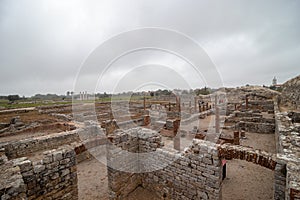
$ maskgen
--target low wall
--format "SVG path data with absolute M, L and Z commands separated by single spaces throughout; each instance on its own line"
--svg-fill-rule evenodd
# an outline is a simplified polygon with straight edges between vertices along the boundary
M 291 194 L 297 197 L 298 191 L 295 185 L 298 179 L 295 173 L 299 173 L 299 167 L 291 164 L 286 167 L 286 158 L 282 158 L 277 155 L 249 147 L 227 144 L 217 144 L 207 141 L 194 139 L 192 145 L 186 149 L 181 153 L 175 150 L 167 149 L 162 147 L 161 139 L 157 132 L 148 129 L 138 128 L 123 131 L 119 129 L 109 136 L 112 145 L 109 145 L 107 157 L 108 161 L 108 174 L 110 199 L 123 199 L 127 197 L 129 193 L 133 191 L 140 186 L 154 193 L 161 199 L 221 199 L 222 168 L 221 159 L 238 159 L 247 161 L 275 171 L 275 199 L 279 199 Z M 279 196 L 278 190 L 283 188 L 283 195 Z M 287 174 L 291 173 L 290 177 L 286 178 L 285 169 L 288 170 Z M 287 181 L 287 187 L 278 184 Z M 289 194 L 284 194 L 285 191 L 289 191 Z
M 237 123 L 236 126 L 239 129 L 244 130 L 248 132 L 258 133 L 273 134 L 274 134 L 275 130 L 275 124 L 267 123 L 263 123 L 247 122 L 241 121 Z
M 37 137 L 23 140 L 9 143 L 7 143 L 0 145 L 0 148 L 4 148 L 5 150 L 6 156 L 10 159 L 16 158 L 29 155 L 35 152 L 47 149 L 52 149 L 57 148 L 65 144 L 69 144 L 75 141 L 78 141 L 79 139 L 77 132 L 77 130 L 74 130 L 74 131 L 58 133 L 59 134 L 53 134 L 46 136 Z
M 125 131 L 117 130 L 110 138 L 113 145 L 109 146 L 108 152 L 108 169 L 109 191 L 110 199 L 122 199 L 139 186 L 144 187 L 157 194 L 159 198 L 170 199 L 198 199 L 202 198 L 217 199 L 221 199 L 221 162 L 218 156 L 218 148 L 212 143 L 201 140 L 195 140 L 192 147 L 188 149 L 182 154 L 177 152 L 159 148 L 162 146 L 161 139 L 157 132 L 147 129 L 138 128 Z
M 218 156 L 218 151 L 216 146 L 212 143 L 202 140 L 194 140 L 193 145 L 182 154 L 162 149 L 157 149 L 158 153 L 149 158 L 147 165 L 152 164 L 154 168 L 158 168 L 158 170 L 142 174 L 142 186 L 155 193 L 160 199 L 221 199 L 221 177 L 222 171 L 221 162 Z M 165 163 L 168 162 L 167 166 L 161 166 L 161 163 Z
M 121 130 L 116 130 L 114 133 L 109 135 L 108 138 L 111 142 L 111 143 L 107 145 L 107 169 L 108 177 L 109 199 L 124 199 L 128 194 L 136 189 L 140 183 L 140 175 L 132 171 L 138 171 L 138 160 L 136 152 L 138 152 L 138 140 L 137 133 L 133 132 L 126 133 Z
M 219 154 L 219 156 L 227 159 L 228 160 L 235 159 L 244 160 L 248 162 L 252 162 L 253 163 L 269 169 L 274 170 L 277 165 L 277 159 L 275 154 L 273 154 L 260 150 L 256 150 L 250 147 L 239 146 L 239 145 L 224 144 L 218 146 Z
M 26 199 L 26 186 L 24 183 L 19 167 L 13 165 L 13 161 L 8 161 L 7 157 L 5 155 L 4 149 L 0 149 L 0 171 L 1 169 L 0 178 L 0 198 L 1 200 L 10 199 Z
M 271 100 L 265 100 L 261 101 L 260 99 L 260 101 L 254 100 L 250 100 L 249 103 L 249 107 L 253 109 L 258 109 L 264 112 L 270 111 L 274 111 L 274 102 Z
M 293 120 L 288 116 L 288 113 L 281 113 L 278 106 L 277 101 L 275 101 L 274 112 L 275 110 L 275 122 L 276 126 L 275 131 L 275 136 L 277 156 L 278 164 L 275 170 L 274 195 L 274 199 L 277 200 L 285 199 L 287 200 L 300 199 L 300 167 L 300 158 L 299 160 L 300 152 L 300 134 L 296 124 L 293 124 Z
M 2 191 L 0 188 L 1 199 L 71 199 L 69 200 L 78 199 L 77 178 L 76 159 L 74 150 L 69 146 L 65 146 L 60 148 L 44 152 L 41 160 L 37 162 L 34 162 L 25 157 L 10 160 L 1 165 L 0 166 L 1 168 L 6 165 L 10 165 L 8 170 L 13 170 L 14 174 L 8 173 L 10 172 L 6 170 L 0 174 L 8 177 L 6 185 L 7 190 Z

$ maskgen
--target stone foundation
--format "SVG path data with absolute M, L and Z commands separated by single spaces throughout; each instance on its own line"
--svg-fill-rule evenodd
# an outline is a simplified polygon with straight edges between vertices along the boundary
M 7 169 L 13 172 L 13 174 L 6 170 L 1 176 L 9 176 L 6 180 L 5 189 L 1 188 L 1 199 L 78 199 L 76 159 L 74 150 L 69 146 L 65 146 L 58 149 L 53 149 L 53 150 L 44 152 L 41 160 L 37 161 L 32 161 L 25 157 L 5 161 L 0 167 L 10 166 Z M 1 181 L 6 178 L 1 177 Z

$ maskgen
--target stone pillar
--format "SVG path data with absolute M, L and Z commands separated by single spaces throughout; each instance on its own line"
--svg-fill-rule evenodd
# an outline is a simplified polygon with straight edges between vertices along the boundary
M 240 143 L 239 135 L 239 131 L 234 131 L 234 145 L 239 145 Z
M 178 134 L 179 129 L 180 125 L 180 120 L 174 120 L 173 123 L 173 127 L 174 135 L 175 137 L 173 138 L 174 148 L 175 149 L 179 151 L 180 151 L 180 134 Z
M 181 112 L 181 102 L 180 97 L 176 96 L 176 101 L 177 111 L 180 112 Z
M 234 106 L 234 110 L 237 110 L 237 104 L 235 102 Z
M 105 123 L 105 124 L 106 135 L 112 134 L 117 128 L 118 130 L 118 124 L 117 126 L 116 120 L 107 120 Z
M 246 138 L 245 133 L 245 131 L 243 130 L 241 130 L 241 138 Z
M 146 109 L 146 99 L 144 95 L 143 102 L 143 107 L 145 111 Z
M 216 133 L 220 133 L 220 120 L 219 111 L 218 102 L 218 98 L 216 94 L 215 99 L 215 129 Z
M 148 115 L 144 115 L 143 118 L 143 125 L 146 126 L 150 125 L 151 121 L 150 116 Z
M 174 147 L 175 151 L 176 150 L 180 151 L 180 135 L 178 134 L 177 133 L 173 139 Z
M 245 108 L 248 109 L 248 96 L 246 96 L 245 103 Z
M 198 98 L 194 97 L 194 111 L 197 112 L 197 106 L 198 108 L 197 103 L 197 99 Z

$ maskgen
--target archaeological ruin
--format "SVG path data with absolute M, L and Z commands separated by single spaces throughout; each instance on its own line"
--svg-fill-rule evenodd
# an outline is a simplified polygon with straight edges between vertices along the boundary
M 56 105 L 0 111 L 0 193 L 1 199 L 153 199 L 235 199 L 244 199 L 246 194 L 255 199 L 295 200 L 300 198 L 300 76 L 284 83 L 282 93 L 264 87 L 252 86 L 220 89 L 209 95 L 190 96 L 186 95 L 157 96 L 150 99 L 85 103 L 86 93 L 80 93 L 80 100 L 72 104 Z

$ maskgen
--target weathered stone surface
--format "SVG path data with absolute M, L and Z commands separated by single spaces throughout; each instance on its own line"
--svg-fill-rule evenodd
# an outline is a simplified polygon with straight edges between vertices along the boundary
M 26 157 L 19 158 L 8 161 L 0 165 L 0 170 L 4 173 L 1 173 L 0 181 L 0 193 L 1 199 L 74 199 L 78 198 L 77 180 L 75 151 L 69 146 L 65 146 L 60 149 L 56 149 L 44 152 L 44 158 L 38 162 L 32 162 Z M 59 162 L 61 161 L 70 161 L 68 162 Z M 3 184 L 1 181 L 7 181 Z M 63 178 L 61 177 L 70 177 L 68 178 Z

